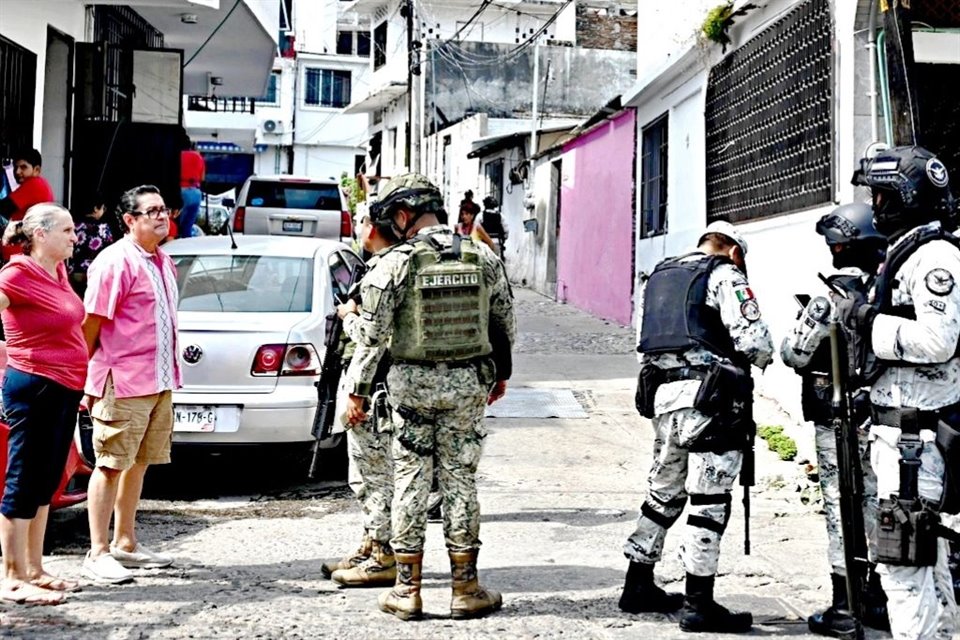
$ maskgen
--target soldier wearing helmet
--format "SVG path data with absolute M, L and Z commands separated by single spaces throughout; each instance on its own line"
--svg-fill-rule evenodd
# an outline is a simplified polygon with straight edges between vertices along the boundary
M 941 513 L 956 514 L 960 509 L 960 449 L 960 346 L 960 241 L 949 232 L 954 206 L 946 167 L 933 153 L 920 147 L 906 146 L 883 150 L 874 157 L 862 160 L 852 182 L 870 188 L 876 228 L 891 239 L 890 248 L 867 303 L 852 300 L 840 311 L 847 323 L 869 344 L 872 361 L 865 372 L 871 385 L 871 463 L 877 475 L 879 501 L 878 570 L 887 595 L 891 630 L 895 638 L 957 637 L 957 609 L 947 564 L 947 544 L 936 534 Z
M 375 233 L 392 238 L 395 244 L 362 279 L 360 307 L 352 302 L 338 307 L 346 332 L 357 339 L 357 349 L 346 376 L 354 383 L 346 413 L 353 424 L 364 420 L 378 353 L 386 345 L 393 359 L 387 376 L 388 402 L 392 410 L 394 474 L 393 535 L 391 541 L 397 566 L 396 586 L 379 597 L 379 609 L 405 620 L 422 617 L 421 574 L 429 492 L 435 460 L 439 467 L 444 509 L 444 531 L 453 577 L 452 617 L 458 618 L 478 617 L 501 608 L 501 595 L 478 584 L 477 571 L 480 517 L 475 477 L 486 432 L 483 425 L 484 406 L 502 397 L 512 366 L 510 354 L 515 333 L 512 295 L 501 262 L 483 245 L 453 234 L 437 217 L 443 209 L 440 191 L 423 176 L 411 173 L 390 179 L 368 210 Z
M 846 583 L 847 571 L 863 571 L 866 567 L 846 568 L 840 500 L 840 486 L 836 432 L 833 426 L 831 358 L 828 334 L 829 324 L 836 318 L 839 295 L 831 292 L 830 297 L 818 296 L 810 300 L 798 315 L 798 321 L 782 342 L 780 353 L 784 363 L 798 372 L 802 380 L 802 406 L 804 419 L 814 423 L 816 450 L 828 539 L 828 559 L 831 565 L 832 605 L 808 617 L 808 626 L 812 632 L 833 637 L 853 637 L 858 631 L 858 621 L 850 614 Z M 852 203 L 839 206 L 816 223 L 816 232 L 825 238 L 837 272 L 829 278 L 832 286 L 864 301 L 886 253 L 887 239 L 874 227 L 872 206 L 864 203 Z M 870 465 L 867 433 L 860 430 L 859 454 L 863 491 L 863 518 L 866 542 L 872 547 L 876 539 L 877 506 L 876 477 Z M 888 628 L 884 596 L 877 573 L 870 566 L 869 571 L 854 583 L 865 581 L 869 584 L 862 623 L 875 628 Z M 853 427 L 864 424 L 869 418 L 867 391 L 861 391 L 853 404 Z
M 679 624 L 684 631 L 744 633 L 753 626 L 751 613 L 729 611 L 713 600 L 713 588 L 718 565 L 720 542 L 731 512 L 731 492 L 743 461 L 743 444 L 753 424 L 750 415 L 752 396 L 751 364 L 764 368 L 773 355 L 772 339 L 745 276 L 747 244 L 738 229 L 728 222 L 713 222 L 703 232 L 695 252 L 662 261 L 647 279 L 641 295 L 641 321 L 638 351 L 643 355 L 636 405 L 641 414 L 652 419 L 656 435 L 654 462 L 648 478 L 649 489 L 635 530 L 623 547 L 629 564 L 619 606 L 626 612 L 672 612 L 682 607 Z M 665 592 L 654 583 L 654 566 L 660 559 L 667 531 L 680 516 L 689 498 L 690 505 L 680 553 L 687 574 L 685 596 Z

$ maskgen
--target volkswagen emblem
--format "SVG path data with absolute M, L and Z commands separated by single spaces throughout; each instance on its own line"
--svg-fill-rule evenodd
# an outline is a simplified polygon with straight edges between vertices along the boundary
M 191 364 L 195 364 L 200 361 L 203 355 L 202 349 L 196 345 L 189 345 L 183 351 L 183 358 L 186 363 Z

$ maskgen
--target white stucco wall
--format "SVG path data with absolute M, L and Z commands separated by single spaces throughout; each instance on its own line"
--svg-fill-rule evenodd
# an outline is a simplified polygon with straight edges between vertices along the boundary
M 312 105 L 306 104 L 306 69 L 324 69 L 349 71 L 351 75 L 351 99 L 367 94 L 369 69 L 366 59 L 352 56 L 328 55 L 319 56 L 309 55 L 299 55 L 298 60 L 297 79 L 297 98 L 295 108 L 295 128 L 294 139 L 297 144 L 310 145 L 359 147 L 366 141 L 369 119 L 368 114 L 342 114 L 342 108 Z
M 85 34 L 86 24 L 86 9 L 80 0 L 0 0 L 0 34 L 37 55 L 36 74 L 36 95 L 34 111 L 33 146 L 40 149 L 43 129 L 44 74 L 46 58 L 47 36 L 47 27 L 51 27 L 78 41 L 86 40 Z

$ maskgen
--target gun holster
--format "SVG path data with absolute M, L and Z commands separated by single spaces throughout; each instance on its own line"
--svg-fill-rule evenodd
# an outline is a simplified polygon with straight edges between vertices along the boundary
M 659 387 L 665 380 L 665 373 L 663 369 L 646 363 L 641 369 L 638 376 L 638 383 L 635 398 L 635 405 L 638 412 L 641 416 L 646 418 L 651 419 L 655 416 L 654 405 L 656 392 Z
M 704 451 L 721 452 L 742 449 L 746 433 L 752 433 L 755 428 L 752 409 L 753 397 L 753 382 L 749 372 L 731 363 L 725 362 L 711 364 L 702 382 L 694 401 L 694 408 L 704 414 L 712 417 L 711 422 L 697 439 L 689 448 L 690 451 Z
M 877 533 L 877 560 L 881 563 L 902 566 L 934 566 L 937 561 L 938 544 L 939 514 L 929 503 L 921 500 L 912 501 L 893 498 L 880 499 L 879 512 L 879 525 Z

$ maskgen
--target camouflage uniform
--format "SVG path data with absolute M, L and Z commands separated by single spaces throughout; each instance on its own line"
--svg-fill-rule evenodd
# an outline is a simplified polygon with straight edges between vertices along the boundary
M 815 423 L 815 441 L 828 540 L 828 557 L 833 573 L 842 576 L 846 575 L 840 504 L 840 489 L 836 434 L 832 425 Z M 783 361 L 787 366 L 798 370 L 806 368 L 823 341 L 829 339 L 829 324 L 836 319 L 836 307 L 823 297 L 817 297 L 810 301 L 800 315 L 796 324 L 782 342 L 780 354 Z M 863 504 L 864 524 L 871 561 L 876 558 L 876 529 L 878 514 L 877 480 L 870 463 L 870 452 L 867 431 L 858 429 L 860 460 L 863 482 Z M 855 268 L 840 269 L 841 274 L 863 278 L 867 275 Z
M 661 385 L 656 393 L 653 425 L 655 430 L 654 459 L 648 478 L 649 490 L 635 530 L 624 546 L 625 556 L 633 562 L 651 564 L 660 560 L 667 529 L 681 514 L 689 496 L 690 506 L 680 548 L 680 556 L 688 574 L 699 576 L 714 576 L 717 570 L 721 536 L 729 518 L 732 487 L 741 468 L 743 453 L 738 450 L 717 453 L 689 451 L 690 446 L 711 422 L 711 418 L 693 408 L 694 399 L 701 384 L 701 380 L 680 380 Z M 742 271 L 731 264 L 720 264 L 709 275 L 706 305 L 718 311 L 737 351 L 758 367 L 765 367 L 771 360 L 774 348 L 768 328 L 760 317 L 759 308 Z M 692 348 L 681 354 L 644 355 L 642 362 L 666 369 L 688 366 L 700 367 L 719 361 L 721 356 L 702 348 Z M 688 260 L 702 259 L 703 255 L 693 254 Z
M 424 543 L 428 497 L 433 474 L 434 454 L 440 467 L 440 485 L 443 496 L 444 534 L 450 551 L 473 550 L 479 548 L 479 511 L 475 475 L 484 437 L 483 414 L 489 390 L 497 377 L 492 361 L 484 359 L 468 366 L 440 363 L 435 366 L 393 363 L 387 378 L 389 404 L 392 408 L 394 472 L 393 531 L 392 545 L 395 550 L 409 553 L 421 551 Z M 377 360 L 370 353 L 389 343 L 396 322 L 402 321 L 408 268 L 413 245 L 407 241 L 384 254 L 379 264 L 364 277 L 361 287 L 362 316 L 348 315 L 343 322 L 347 331 L 357 339 L 358 348 L 347 375 L 355 382 L 354 394 L 370 395 L 369 383 Z M 500 329 L 512 345 L 515 333 L 512 295 L 501 263 L 486 247 L 478 246 L 482 261 L 483 276 L 489 296 L 489 322 Z M 418 238 L 427 236 L 449 248 L 453 236 L 449 229 L 440 225 L 422 229 Z M 398 407 L 409 408 L 414 414 L 399 415 Z
M 906 261 L 896 274 L 892 301 L 895 306 L 913 306 L 916 320 L 881 314 L 875 317 L 871 333 L 873 352 L 883 360 L 911 363 L 918 366 L 888 366 L 872 386 L 871 402 L 882 407 L 913 407 L 923 410 L 938 409 L 960 401 L 960 359 L 954 355 L 960 332 L 960 252 L 946 241 L 938 240 L 921 246 Z M 892 634 L 896 638 L 953 638 L 958 633 L 956 604 L 947 563 L 948 550 L 946 542 L 940 540 L 937 565 L 916 567 L 880 564 L 878 570 L 887 595 Z M 899 492 L 900 474 L 899 428 L 878 424 L 871 429 L 871 461 L 877 475 L 879 497 L 884 498 Z M 924 443 L 919 474 L 919 496 L 937 503 L 942 495 L 945 465 L 931 430 L 921 430 L 920 436 Z M 897 241 L 903 243 L 916 229 Z

